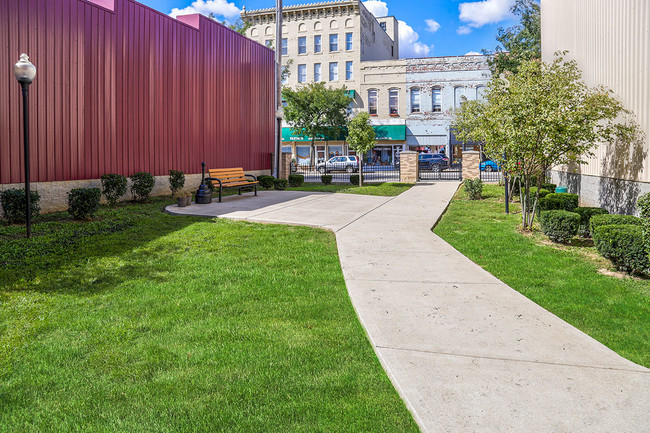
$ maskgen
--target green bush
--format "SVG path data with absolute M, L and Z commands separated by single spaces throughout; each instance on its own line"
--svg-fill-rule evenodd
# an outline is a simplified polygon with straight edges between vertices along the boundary
M 321 181 L 324 185 L 328 185 L 332 183 L 333 176 L 331 175 L 321 175 Z
M 304 183 L 304 175 L 297 174 L 293 174 L 288 176 L 288 183 L 290 187 L 301 187 Z
M 354 185 L 359 185 L 360 181 L 359 175 L 357 174 L 353 174 L 355 175 L 350 175 L 350 183 Z
M 647 193 L 639 198 L 637 204 L 637 208 L 640 214 L 643 219 L 643 226 L 644 240 L 647 252 L 650 254 L 650 193 Z
M 543 188 L 539 190 L 539 197 L 540 199 L 546 196 L 552 192 Z M 535 196 L 537 192 L 537 187 L 531 187 L 530 190 L 531 203 L 533 201 Z
M 555 193 L 555 192 L 557 185 L 555 184 L 549 183 L 546 183 L 542 184 L 541 188 L 547 190 L 551 193 Z
M 604 225 L 598 226 L 592 231 L 595 246 L 602 256 L 612 261 L 616 269 L 630 273 L 647 273 L 650 268 L 650 263 L 646 249 L 643 240 L 643 230 L 641 226 L 637 225 L 615 224 L 617 225 Z
M 549 237 L 552 241 L 560 243 L 565 243 L 577 234 L 581 219 L 580 215 L 576 213 L 563 210 L 549 210 L 541 212 L 540 218 L 540 222 L 543 233 Z
M 8 222 L 14 224 L 26 222 L 26 204 L 25 189 L 8 189 L 0 193 L 0 203 L 3 211 L 4 217 Z M 38 216 L 40 209 L 40 196 L 38 192 L 30 190 L 30 207 L 32 217 Z
M 274 187 L 274 182 L 275 178 L 273 176 L 267 175 L 261 175 L 257 177 L 260 187 L 261 187 L 266 190 L 270 189 Z
M 96 211 L 98 210 L 101 197 L 101 190 L 98 188 L 78 188 L 76 189 L 72 189 L 68 194 L 68 211 L 73 218 L 77 220 L 87 219 L 93 216 Z
M 127 180 L 125 176 L 117 174 L 106 174 L 101 176 L 102 193 L 106 198 L 108 202 L 111 206 L 115 206 L 119 200 L 127 191 Z
M 182 171 L 174 170 L 169 170 L 169 184 L 172 195 L 176 195 L 177 191 L 182 190 L 185 184 L 185 176 Z
M 479 177 L 475 179 L 467 179 L 463 181 L 464 189 L 468 195 L 470 200 L 479 200 L 482 198 L 483 182 Z
M 288 180 L 286 179 L 274 179 L 274 188 L 277 190 L 284 190 L 287 188 L 288 184 Z
M 139 172 L 130 176 L 131 182 L 131 190 L 134 197 L 134 200 L 142 202 L 148 200 L 151 193 L 155 184 L 155 180 L 152 174 L 147 172 Z
M 635 225 L 642 226 L 644 221 L 640 218 L 629 215 L 603 214 L 601 215 L 595 215 L 591 217 L 590 222 L 590 232 L 593 234 L 596 228 L 601 226 L 608 225 Z
M 564 210 L 572 212 L 578 207 L 578 195 L 574 194 L 560 193 L 549 193 L 544 197 L 540 199 L 538 207 L 540 211 L 557 210 Z
M 591 237 L 590 224 L 591 216 L 608 214 L 608 211 L 604 209 L 596 207 L 578 207 L 573 211 L 581 216 L 581 221 L 578 233 L 581 237 L 585 237 L 586 238 Z
M 513 177 L 512 179 L 513 183 L 513 194 L 515 195 L 519 195 L 520 191 L 519 182 L 517 181 L 517 177 Z M 536 187 L 538 179 L 538 176 L 533 175 L 530 179 L 530 187 Z M 522 178 L 521 184 L 522 188 L 524 186 Z

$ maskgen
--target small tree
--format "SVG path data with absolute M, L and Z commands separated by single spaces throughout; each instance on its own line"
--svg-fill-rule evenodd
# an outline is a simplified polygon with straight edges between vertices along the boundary
M 345 88 L 335 89 L 327 86 L 323 83 L 312 83 L 295 90 L 288 88 L 283 88 L 283 95 L 287 104 L 284 111 L 286 121 L 290 124 L 293 133 L 309 137 L 311 141 L 312 153 L 314 155 L 314 143 L 316 139 L 326 140 L 341 137 L 344 133 L 347 122 L 347 108 L 351 101 L 351 97 L 347 96 Z
M 364 154 L 373 148 L 376 142 L 376 133 L 370 122 L 370 115 L 366 112 L 362 112 L 350 120 L 348 130 L 347 143 L 356 151 L 359 164 L 359 185 L 363 185 L 362 163 Z
M 539 195 L 539 188 L 535 192 L 534 197 L 530 198 L 531 179 L 541 172 L 537 182 L 539 187 L 543 181 L 543 175 L 553 166 L 574 163 L 580 164 L 593 155 L 593 150 L 598 142 L 608 142 L 614 139 L 632 140 L 638 135 L 638 126 L 632 121 L 620 121 L 618 116 L 632 114 L 603 87 L 589 88 L 581 79 L 581 72 L 574 61 L 565 61 L 561 53 L 557 53 L 553 62 L 549 64 L 534 60 L 522 62 L 517 74 L 492 78 L 484 101 L 468 101 L 455 114 L 454 124 L 459 139 L 485 143 L 482 150 L 503 168 L 506 173 L 521 178 L 520 196 L 522 207 L 522 225 L 524 230 L 531 230 Z

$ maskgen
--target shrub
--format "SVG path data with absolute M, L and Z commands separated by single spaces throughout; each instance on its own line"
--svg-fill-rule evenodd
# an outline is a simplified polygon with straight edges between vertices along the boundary
M 185 184 L 185 176 L 182 171 L 174 170 L 169 170 L 169 184 L 172 195 L 176 195 L 177 191 L 182 190 Z
M 324 185 L 328 185 L 332 183 L 333 176 L 331 175 L 321 175 L 321 180 Z
M 265 175 L 259 175 L 257 179 L 259 183 L 260 187 L 261 187 L 266 190 L 270 189 L 274 187 L 274 182 L 275 178 L 273 176 Z
M 288 176 L 288 183 L 290 187 L 301 187 L 304 183 L 304 175 L 297 174 L 293 174 Z
M 354 185 L 359 185 L 360 181 L 359 175 L 357 174 L 353 174 L 355 175 L 350 175 L 350 183 Z
M 555 184 L 549 183 L 546 183 L 542 184 L 541 188 L 547 190 L 551 193 L 555 193 L 555 192 L 557 185 Z
M 4 215 L 4 217 L 8 222 L 13 224 L 26 222 L 26 208 L 25 189 L 8 189 L 0 193 L 0 201 Z M 40 209 L 40 196 L 38 192 L 30 190 L 30 207 L 32 217 L 38 216 Z
M 519 182 L 518 182 L 516 177 L 513 177 L 512 180 L 514 182 L 513 187 L 513 194 L 515 195 L 519 195 L 520 193 Z M 534 175 L 530 177 L 530 187 L 532 188 L 536 186 L 537 185 L 538 177 Z M 523 179 L 522 182 L 521 186 L 523 187 Z
M 106 198 L 108 202 L 111 206 L 115 206 L 120 198 L 126 193 L 127 187 L 127 180 L 125 176 L 117 174 L 106 174 L 101 176 L 102 193 Z
M 483 183 L 479 177 L 475 179 L 466 179 L 463 183 L 465 191 L 468 195 L 470 200 L 480 200 L 482 197 Z
M 147 172 L 139 172 L 130 176 L 131 182 L 131 190 L 136 201 L 145 201 L 148 199 L 155 184 L 155 180 L 152 174 Z
M 578 233 L 581 237 L 591 237 L 590 224 L 591 217 L 595 215 L 599 215 L 608 214 L 608 211 L 604 209 L 596 207 L 578 207 L 573 211 L 581 216 L 581 221 Z
M 101 196 L 101 190 L 98 188 L 79 188 L 71 190 L 68 194 L 68 211 L 73 218 L 78 220 L 91 218 L 97 210 L 98 210 Z
M 539 197 L 540 199 L 546 196 L 552 192 L 543 188 L 539 190 Z M 533 199 L 534 200 L 535 195 L 537 192 L 537 187 L 531 187 L 530 190 L 531 203 Z
M 638 198 L 637 207 L 639 211 L 640 215 L 643 219 L 643 228 L 645 247 L 646 245 L 646 250 L 650 255 L 650 192 Z
M 288 180 L 286 179 L 274 179 L 274 188 L 277 190 L 284 190 L 287 188 L 288 184 Z
M 592 231 L 595 246 L 602 256 L 612 261 L 616 269 L 630 273 L 644 273 L 649 271 L 650 264 L 643 240 L 643 230 L 641 226 L 637 225 L 631 225 L 622 224 L 618 225 L 604 225 L 598 226 Z
M 573 237 L 577 234 L 581 219 L 580 215 L 576 213 L 563 210 L 551 210 L 541 212 L 540 221 L 543 233 L 549 237 L 553 242 L 564 243 Z
M 640 226 L 644 223 L 642 219 L 634 216 L 628 215 L 605 214 L 601 215 L 594 215 L 590 220 L 590 232 L 593 234 L 596 228 L 601 226 L 608 225 L 636 225 Z
M 574 194 L 560 193 L 549 193 L 544 197 L 540 199 L 539 204 L 539 211 L 558 210 L 564 210 L 572 212 L 578 207 L 578 195 Z

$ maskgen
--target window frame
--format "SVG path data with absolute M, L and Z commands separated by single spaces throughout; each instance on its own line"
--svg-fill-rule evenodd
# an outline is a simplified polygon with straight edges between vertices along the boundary
M 329 35 L 329 52 L 338 52 L 339 50 L 338 39 L 338 35 L 337 33 L 333 33 Z M 334 47 L 335 45 L 335 49 L 331 49 Z M 335 41 L 332 40 L 335 39 Z
M 399 116 L 399 89 L 397 88 L 390 88 L 388 91 L 389 105 L 388 103 L 389 109 L 389 115 L 392 116 Z M 391 103 L 391 99 L 394 95 L 395 99 L 395 104 L 394 111 Z
M 345 77 L 346 81 L 350 81 L 354 80 L 354 66 L 353 61 L 346 61 L 345 66 Z
M 378 114 L 378 99 L 379 93 L 378 89 L 368 89 L 368 112 L 370 116 L 377 116 Z M 373 110 L 373 104 L 372 102 L 374 98 L 374 113 Z
M 314 63 L 313 73 L 314 81 L 315 83 L 322 82 L 322 64 L 320 63 Z M 316 75 L 316 70 L 318 66 L 318 79 Z
M 330 82 L 339 81 L 338 74 L 338 61 L 334 62 L 329 62 L 329 66 L 328 70 L 329 72 L 328 77 Z M 331 78 L 333 77 L 333 73 L 335 73 L 335 78 Z
M 305 64 L 298 64 L 297 67 L 297 79 L 298 83 L 303 83 L 307 82 L 307 65 Z M 301 78 L 301 68 L 303 73 Z
M 314 35 L 314 52 L 315 54 L 322 53 L 322 35 Z M 317 40 L 318 38 L 318 43 L 316 42 Z
M 438 113 L 442 112 L 442 88 L 439 86 L 434 86 L 432 89 L 432 112 L 434 113 Z M 436 91 L 437 93 L 439 98 L 438 99 L 438 103 L 436 103 Z
M 302 36 L 298 37 L 298 54 L 302 55 L 303 54 L 307 54 L 307 40 L 306 36 Z M 304 42 L 304 44 L 301 44 L 301 42 Z
M 410 89 L 410 113 L 417 114 L 422 112 L 421 108 L 421 95 L 422 93 L 420 88 L 418 87 L 414 87 Z M 415 99 L 414 95 L 416 95 L 417 93 L 417 111 L 415 108 Z
M 345 47 L 346 51 L 353 51 L 354 47 L 353 41 L 353 37 L 354 37 L 352 32 L 346 32 L 345 35 Z M 349 41 L 348 39 L 349 36 Z
M 282 38 L 281 41 L 281 55 L 288 55 L 288 38 Z

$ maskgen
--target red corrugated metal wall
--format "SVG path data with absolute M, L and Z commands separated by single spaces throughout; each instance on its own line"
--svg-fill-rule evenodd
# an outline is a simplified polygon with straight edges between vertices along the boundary
M 113 11 L 84 0 L 0 0 L 0 140 L 0 183 L 23 182 L 21 98 L 20 87 L 13 77 L 12 68 L 21 53 L 26 52 L 37 69 L 37 76 L 30 88 L 31 181 L 94 179 L 111 172 L 129 175 L 138 171 L 149 171 L 156 175 L 166 175 L 169 169 L 178 169 L 190 173 L 200 172 L 200 161 L 206 161 L 210 167 L 242 166 L 246 170 L 269 169 L 274 140 L 274 56 L 272 51 L 205 17 L 189 16 L 182 19 L 198 28 L 176 20 L 131 0 L 115 0 Z

